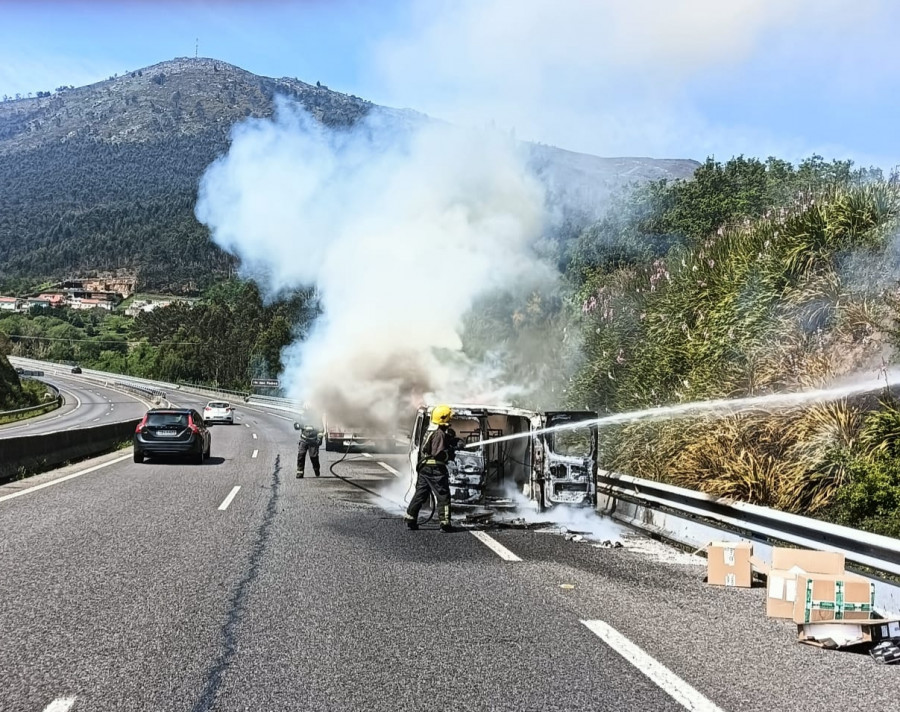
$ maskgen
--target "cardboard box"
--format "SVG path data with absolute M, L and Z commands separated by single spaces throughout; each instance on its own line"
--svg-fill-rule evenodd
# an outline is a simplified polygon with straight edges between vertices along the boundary
M 874 610 L 874 583 L 868 579 L 853 574 L 845 573 L 837 575 L 805 573 L 797 576 L 797 595 L 794 605 L 793 618 L 796 623 L 805 623 L 840 620 L 869 620 Z
M 845 555 L 837 552 L 779 547 L 772 547 L 772 569 L 787 571 L 796 567 L 808 573 L 837 574 L 843 573 L 845 569 Z
M 866 621 L 860 620 L 856 621 L 850 620 L 830 621 L 798 624 L 798 642 L 818 647 L 834 649 L 848 647 L 864 643 L 878 643 L 883 641 L 900 639 L 900 620 L 886 620 L 875 619 Z
M 706 548 L 708 564 L 707 582 L 712 585 L 732 587 L 750 587 L 752 582 L 751 558 L 752 554 L 752 543 L 745 541 L 722 541 L 710 543 Z
M 789 619 L 793 618 L 797 587 L 797 577 L 802 574 L 831 574 L 838 575 L 844 573 L 845 559 L 843 554 L 835 552 L 775 547 L 772 551 L 773 564 L 768 576 L 766 613 L 768 617 Z

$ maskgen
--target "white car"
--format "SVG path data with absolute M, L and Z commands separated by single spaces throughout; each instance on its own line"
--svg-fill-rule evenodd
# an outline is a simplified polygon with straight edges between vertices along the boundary
M 204 409 L 203 416 L 205 423 L 210 425 L 214 423 L 226 423 L 233 426 L 234 420 L 234 409 L 228 402 L 220 401 L 210 401 Z

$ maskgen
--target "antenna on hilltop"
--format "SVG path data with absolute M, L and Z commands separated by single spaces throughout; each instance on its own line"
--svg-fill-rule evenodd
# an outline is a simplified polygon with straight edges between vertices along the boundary
M 195 59 L 199 58 L 198 57 L 199 45 L 199 38 L 196 38 L 195 43 Z

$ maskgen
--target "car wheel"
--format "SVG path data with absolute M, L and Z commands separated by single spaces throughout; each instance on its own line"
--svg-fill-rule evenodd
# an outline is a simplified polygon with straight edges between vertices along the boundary
M 143 452 L 137 449 L 134 449 L 133 454 L 133 461 L 136 463 L 143 463 L 144 459 L 144 455 Z

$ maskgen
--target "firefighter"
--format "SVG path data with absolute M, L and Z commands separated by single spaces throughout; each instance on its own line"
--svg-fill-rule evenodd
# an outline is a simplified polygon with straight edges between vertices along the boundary
M 416 469 L 417 475 L 416 489 L 405 516 L 405 520 L 409 529 L 414 530 L 418 529 L 418 515 L 421 508 L 427 500 L 430 492 L 434 493 L 442 532 L 451 532 L 449 475 L 446 463 L 454 459 L 457 442 L 454 434 L 449 427 L 453 414 L 451 407 L 444 405 L 438 405 L 433 408 L 431 415 L 431 427 L 420 450 L 419 461 Z
M 323 434 L 317 431 L 313 426 L 307 425 L 302 428 L 298 445 L 296 478 L 303 478 L 304 474 L 306 457 L 307 453 L 312 464 L 315 476 L 319 478 L 320 474 L 319 448 L 322 443 L 323 438 Z

